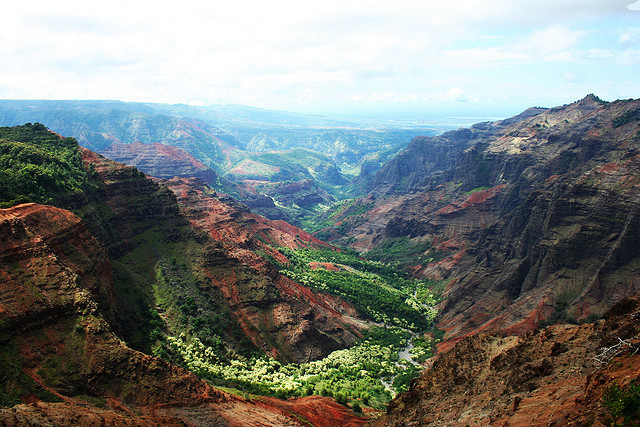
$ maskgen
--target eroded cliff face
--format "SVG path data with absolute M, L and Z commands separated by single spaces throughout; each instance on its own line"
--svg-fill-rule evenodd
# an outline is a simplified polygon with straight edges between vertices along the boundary
M 158 143 L 149 144 L 137 142 L 129 144 L 114 142 L 99 153 L 108 158 L 134 167 L 155 178 L 168 179 L 175 177 L 200 179 L 219 192 L 231 195 L 260 215 L 273 219 L 278 219 L 294 222 L 302 215 L 319 204 L 329 205 L 335 200 L 311 179 L 305 179 L 297 181 L 280 181 L 272 182 L 263 177 L 262 180 L 248 179 L 240 174 L 235 182 L 222 177 L 215 171 L 198 160 L 182 149 Z M 327 179 L 323 179 L 334 185 L 338 185 L 344 182 L 334 183 Z M 282 206 L 288 207 L 283 211 Z
M 111 309 L 114 302 L 111 268 L 104 247 L 90 235 L 80 219 L 69 211 L 42 205 L 28 204 L 0 210 L 0 228 L 3 234 L 1 251 L 2 320 L 3 372 L 3 404 L 44 400 L 58 400 L 74 405 L 91 402 L 92 397 L 104 403 L 110 398 L 112 407 L 122 405 L 124 415 L 128 406 L 138 407 L 161 402 L 177 402 L 186 396 L 190 399 L 205 397 L 210 401 L 227 400 L 222 393 L 213 390 L 193 375 L 155 359 L 129 349 L 118 339 L 102 316 L 102 311 Z M 4 420 L 8 413 L 6 409 L 1 416 Z
M 637 326 L 637 320 L 640 315 L 640 296 L 635 296 L 614 307 L 605 319 L 595 324 L 571 325 L 555 325 L 519 336 L 495 336 L 482 333 L 463 339 L 448 352 L 439 356 L 412 385 L 409 391 L 392 401 L 386 415 L 370 424 L 377 426 L 437 426 L 492 425 L 500 426 L 599 425 L 614 420 L 602 400 L 603 394 L 614 385 L 624 390 L 638 377 L 640 370 L 640 331 Z M 613 349 L 607 358 L 605 349 Z
M 221 294 L 225 300 L 221 306 L 232 318 L 234 324 L 259 348 L 271 355 L 285 361 L 308 361 L 322 357 L 335 350 L 354 344 L 362 327 L 353 308 L 339 299 L 315 293 L 280 275 L 268 258 L 286 263 L 287 259 L 272 247 L 283 246 L 292 248 L 328 246 L 309 234 L 282 221 L 272 221 L 253 214 L 244 206 L 210 189 L 202 180 L 195 178 L 175 178 L 165 183 L 159 183 L 147 178 L 134 168 L 117 163 L 84 149 L 84 161 L 92 164 L 104 185 L 98 197 L 99 202 L 83 208 L 89 225 L 104 239 L 114 262 L 116 291 L 119 296 L 119 308 L 125 321 L 124 335 L 129 342 L 139 343 L 139 350 L 150 351 L 145 345 L 145 334 L 149 335 L 154 327 L 148 317 L 149 310 L 161 310 L 154 295 L 153 284 L 159 280 L 159 266 L 171 259 L 186 267 L 185 280 L 198 283 L 197 292 L 203 296 L 201 309 L 209 311 L 212 300 L 217 305 Z M 237 333 L 222 327 L 223 338 L 240 350 Z
M 357 319 L 355 310 L 348 304 L 336 297 L 312 291 L 279 274 L 268 258 L 284 263 L 289 262 L 275 247 L 299 248 L 327 248 L 328 245 L 304 231 L 285 222 L 269 220 L 251 213 L 246 207 L 226 197 L 221 197 L 197 179 L 181 179 L 175 178 L 165 183 L 177 196 L 182 211 L 196 228 L 205 232 L 216 244 L 206 251 L 199 268 L 204 272 L 212 285 L 218 287 L 240 322 L 245 332 L 257 346 L 275 357 L 301 362 L 317 359 L 335 350 L 349 346 L 355 343 L 364 325 Z
M 219 185 L 219 176 L 214 170 L 204 164 L 182 149 L 158 143 L 148 144 L 137 142 L 131 144 L 113 143 L 99 153 L 112 160 L 132 166 L 156 178 L 169 179 L 175 177 L 198 177 L 212 186 Z
M 69 211 L 37 204 L 22 204 L 9 209 L 0 209 L 0 251 L 2 275 L 2 293 L 0 305 L 3 333 L 15 330 L 34 330 L 54 321 L 59 317 L 65 317 L 77 312 L 100 310 L 113 319 L 113 309 L 115 302 L 111 268 L 106 252 L 102 244 L 90 234 L 80 219 Z
M 4 425 L 101 425 L 108 423 L 123 425 L 191 425 L 195 423 L 210 425 L 300 425 L 313 418 L 318 406 L 331 409 L 331 418 L 318 422 L 361 425 L 364 421 L 330 399 L 319 398 L 312 402 L 304 399 L 284 403 L 274 399 L 252 401 L 233 396 L 213 388 L 189 372 L 148 355 L 132 350 L 118 337 L 103 316 L 114 303 L 112 273 L 104 246 L 89 234 L 80 218 L 68 211 L 44 205 L 25 204 L 0 210 L 0 352 L 2 383 L 0 391 L 0 422 Z
M 481 124 L 434 138 L 417 138 L 406 151 L 380 171 L 373 182 L 370 211 L 344 220 L 354 248 L 367 251 L 394 239 L 403 238 L 416 247 L 424 248 L 419 258 L 412 260 L 416 275 L 447 283 L 437 327 L 447 330 L 446 338 L 455 338 L 485 330 L 495 330 L 516 333 L 534 329 L 544 321 L 570 318 L 579 319 L 601 315 L 620 299 L 640 291 L 640 241 L 638 217 L 640 144 L 638 112 L 640 100 L 604 103 L 592 95 L 579 102 L 551 109 L 531 109 L 519 116 L 499 122 Z

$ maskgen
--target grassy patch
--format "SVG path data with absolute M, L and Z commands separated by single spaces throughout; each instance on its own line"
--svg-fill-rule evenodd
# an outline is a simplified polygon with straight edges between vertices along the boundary
M 407 236 L 402 237 L 388 238 L 364 255 L 367 259 L 393 265 L 400 269 L 404 269 L 416 265 L 422 265 L 433 262 L 437 262 L 445 258 L 451 254 L 447 251 L 438 251 L 432 248 L 430 242 L 414 242 Z
M 299 283 L 314 289 L 337 295 L 352 303 L 361 314 L 375 321 L 415 330 L 422 330 L 428 328 L 436 314 L 434 310 L 415 298 L 416 289 L 422 286 L 418 281 L 409 279 L 407 275 L 390 266 L 362 259 L 352 253 L 329 251 L 292 250 L 280 249 L 290 261 L 289 265 L 281 266 L 281 273 Z M 313 269 L 308 264 L 313 261 L 335 264 L 335 268 L 328 270 L 323 268 Z
M 170 260 L 161 260 L 156 266 L 156 282 L 154 286 L 155 305 L 161 313 L 155 312 L 156 320 L 152 325 L 153 329 L 150 333 L 154 353 L 171 361 L 171 350 L 166 341 L 166 335 L 177 336 L 182 334 L 187 339 L 196 339 L 210 349 L 211 357 L 217 357 L 219 361 L 227 361 L 229 356 L 237 352 L 249 356 L 257 352 L 254 346 L 245 338 L 239 325 L 228 307 L 223 303 L 224 299 L 218 288 L 209 286 L 206 282 L 194 276 L 186 264 L 179 262 L 175 257 Z
M 477 192 L 484 191 L 488 190 L 490 187 L 485 186 L 481 186 L 468 191 L 463 194 L 468 195 L 470 195 Z
M 360 224 L 364 220 L 360 217 L 373 208 L 374 202 L 361 199 L 350 199 L 335 204 L 321 211 L 314 215 L 310 215 L 304 218 L 301 222 L 302 227 L 309 232 L 316 233 L 319 238 L 322 239 L 321 235 L 330 236 L 332 230 L 337 233 L 343 235 L 349 230 Z
M 633 121 L 640 121 L 640 108 L 633 110 L 629 111 L 613 119 L 612 122 L 613 126 L 617 128 L 622 126 Z

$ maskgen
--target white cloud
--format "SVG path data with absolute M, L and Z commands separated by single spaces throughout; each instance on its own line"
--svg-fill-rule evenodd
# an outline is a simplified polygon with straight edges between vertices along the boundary
M 462 89 L 458 87 L 453 87 L 446 92 L 443 98 L 444 101 L 451 101 L 460 102 L 467 101 L 468 99 L 463 89 Z
M 120 0 L 99 3 L 75 0 L 11 2 L 3 7 L 3 24 L 0 28 L 0 97 L 107 98 L 164 102 L 221 102 L 252 103 L 269 107 L 288 108 L 283 102 L 337 103 L 358 97 L 363 102 L 413 102 L 422 97 L 439 102 L 487 99 L 500 84 L 508 94 L 536 84 L 542 88 L 546 86 L 535 68 L 561 62 L 563 67 L 585 60 L 606 67 L 608 60 L 620 64 L 637 64 L 636 50 L 623 51 L 618 45 L 606 46 L 592 33 L 604 19 L 615 43 L 636 44 L 640 33 L 624 19 L 630 0 L 459 0 L 454 3 L 431 0 L 402 0 L 392 3 L 380 0 L 329 0 L 312 3 L 291 0 L 214 2 L 186 0 L 180 3 Z
M 637 43 L 640 39 L 640 28 L 626 28 L 621 31 L 619 38 L 619 42 L 624 43 Z
M 530 56 L 528 52 L 519 52 L 511 50 L 507 50 L 502 47 L 496 47 L 484 48 L 475 48 L 455 50 L 449 50 L 442 52 L 442 66 L 450 68 L 473 68 L 498 67 L 530 60 Z
M 640 0 L 632 4 L 628 5 L 628 9 L 634 11 L 640 11 Z
M 584 81 L 584 75 L 581 73 L 573 71 L 565 71 L 562 76 L 565 80 L 571 83 L 580 83 Z

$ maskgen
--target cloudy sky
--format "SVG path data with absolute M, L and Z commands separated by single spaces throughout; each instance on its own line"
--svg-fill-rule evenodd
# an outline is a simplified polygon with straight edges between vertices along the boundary
M 572 102 L 592 92 L 606 100 L 640 97 L 640 0 L 327 0 L 312 2 L 297 0 L 171 1 L 32 1 L 26 0 L 3 5 L 3 21 L 0 31 L 0 98 L 41 99 L 93 99 L 200 104 L 239 104 L 312 113 L 435 117 L 442 115 L 509 116 L 533 105 L 552 106 Z

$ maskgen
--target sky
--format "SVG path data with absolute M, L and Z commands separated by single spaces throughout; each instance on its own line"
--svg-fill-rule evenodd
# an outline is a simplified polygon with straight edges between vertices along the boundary
M 640 97 L 640 0 L 327 0 L 312 2 L 283 0 L 183 1 L 165 2 L 129 0 L 92 1 L 82 0 L 38 1 L 22 0 L 3 5 L 3 23 L 0 29 L 0 99 L 105 99 L 199 105 L 232 104 L 327 115 L 404 118 L 458 116 L 507 117 L 532 106 L 555 106 L 573 102 L 592 92 L 606 101 Z

